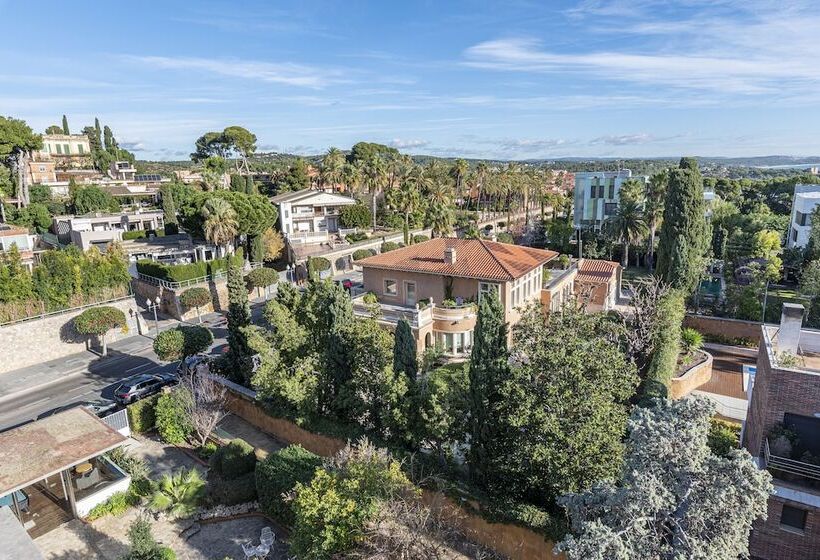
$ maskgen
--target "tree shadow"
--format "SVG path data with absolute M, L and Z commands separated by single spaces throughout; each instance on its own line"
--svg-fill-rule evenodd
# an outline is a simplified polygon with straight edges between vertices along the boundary
M 69 320 L 61 326 L 59 332 L 60 340 L 65 343 L 84 343 L 87 350 L 89 346 L 89 337 L 78 332 L 75 327 L 73 320 Z
M 208 289 L 211 295 L 212 303 L 214 312 L 222 312 L 223 310 L 222 306 L 220 302 L 219 295 L 217 288 L 216 283 L 212 278 L 208 282 Z

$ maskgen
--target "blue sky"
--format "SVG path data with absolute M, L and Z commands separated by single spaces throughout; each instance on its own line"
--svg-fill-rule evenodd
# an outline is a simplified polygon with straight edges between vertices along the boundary
M 404 2 L 383 1 L 303 2 L 15 2 L 0 0 L 4 36 L 0 48 L 0 113 L 25 119 L 39 132 L 66 113 L 75 130 L 92 122 L 95 115 L 111 126 L 119 140 L 144 159 L 185 159 L 199 134 L 238 123 L 258 134 L 260 150 L 318 153 L 333 145 L 345 149 L 360 140 L 384 142 L 409 153 L 514 159 L 578 156 L 622 157 L 700 155 L 820 155 L 820 75 L 816 59 L 820 50 L 820 15 L 810 1 L 704 0 L 663 1 L 643 0 Z

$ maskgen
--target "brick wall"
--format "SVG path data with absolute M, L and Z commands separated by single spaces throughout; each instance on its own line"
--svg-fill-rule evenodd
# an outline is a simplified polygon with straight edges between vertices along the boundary
M 761 324 L 757 322 L 701 315 L 687 314 L 684 319 L 683 327 L 689 327 L 697 330 L 701 333 L 724 337 L 728 339 L 739 338 L 750 339 L 756 341 L 760 340 Z
M 768 518 L 764 521 L 758 521 L 754 525 L 750 540 L 750 552 L 752 557 L 762 560 L 820 560 L 820 510 L 795 503 L 774 496 L 769 498 L 768 507 Z M 808 510 L 805 529 L 803 534 L 782 528 L 780 524 L 780 518 L 784 502 Z

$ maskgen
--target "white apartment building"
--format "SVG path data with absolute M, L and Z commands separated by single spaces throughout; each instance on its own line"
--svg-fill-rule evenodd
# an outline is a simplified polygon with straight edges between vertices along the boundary
M 813 211 L 820 203 L 820 185 L 816 184 L 797 184 L 795 187 L 791 215 L 791 219 L 787 242 L 787 248 L 804 247 L 808 244 L 811 227 L 811 215 Z
M 631 179 L 646 183 L 648 176 L 633 176 L 631 170 L 625 169 L 617 171 L 583 172 L 575 173 L 574 204 L 574 229 L 592 229 L 599 230 L 605 221 L 614 214 L 617 208 L 620 196 L 620 189 L 624 182 Z
M 91 153 L 90 142 L 88 136 L 81 134 L 46 134 L 42 136 L 43 140 L 43 147 L 41 152 L 53 157 L 89 156 Z
M 84 251 L 93 246 L 103 249 L 111 242 L 122 241 L 123 232 L 141 230 L 147 231 L 161 229 L 164 225 L 164 215 L 162 211 L 138 212 L 115 214 L 94 214 L 82 216 L 57 216 L 53 217 L 52 230 L 57 236 L 61 243 L 72 243 L 78 246 Z
M 328 241 L 329 234 L 338 232 L 340 228 L 339 215 L 342 207 L 356 204 L 356 200 L 346 196 L 319 190 L 304 189 L 300 191 L 284 193 L 271 198 L 271 202 L 278 207 L 281 230 L 288 242 L 301 244 L 320 243 Z

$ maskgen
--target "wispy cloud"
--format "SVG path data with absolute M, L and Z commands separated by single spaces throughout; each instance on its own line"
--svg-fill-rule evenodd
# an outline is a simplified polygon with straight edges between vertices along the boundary
M 412 149 L 416 148 L 425 147 L 431 143 L 429 141 L 416 139 L 408 140 L 403 139 L 395 138 L 388 143 L 389 146 L 399 149 Z
M 612 135 L 607 135 L 594 138 L 589 141 L 589 145 L 600 145 L 623 146 L 657 143 L 682 138 L 681 134 L 665 136 L 658 136 L 648 133 L 634 133 L 636 134 Z
M 261 61 L 234 59 L 219 59 L 188 57 L 142 56 L 127 55 L 122 58 L 128 61 L 144 64 L 158 69 L 208 72 L 217 75 L 235 77 L 264 82 L 311 88 L 322 88 L 334 83 L 345 82 L 342 69 L 322 68 L 289 62 L 278 63 Z

